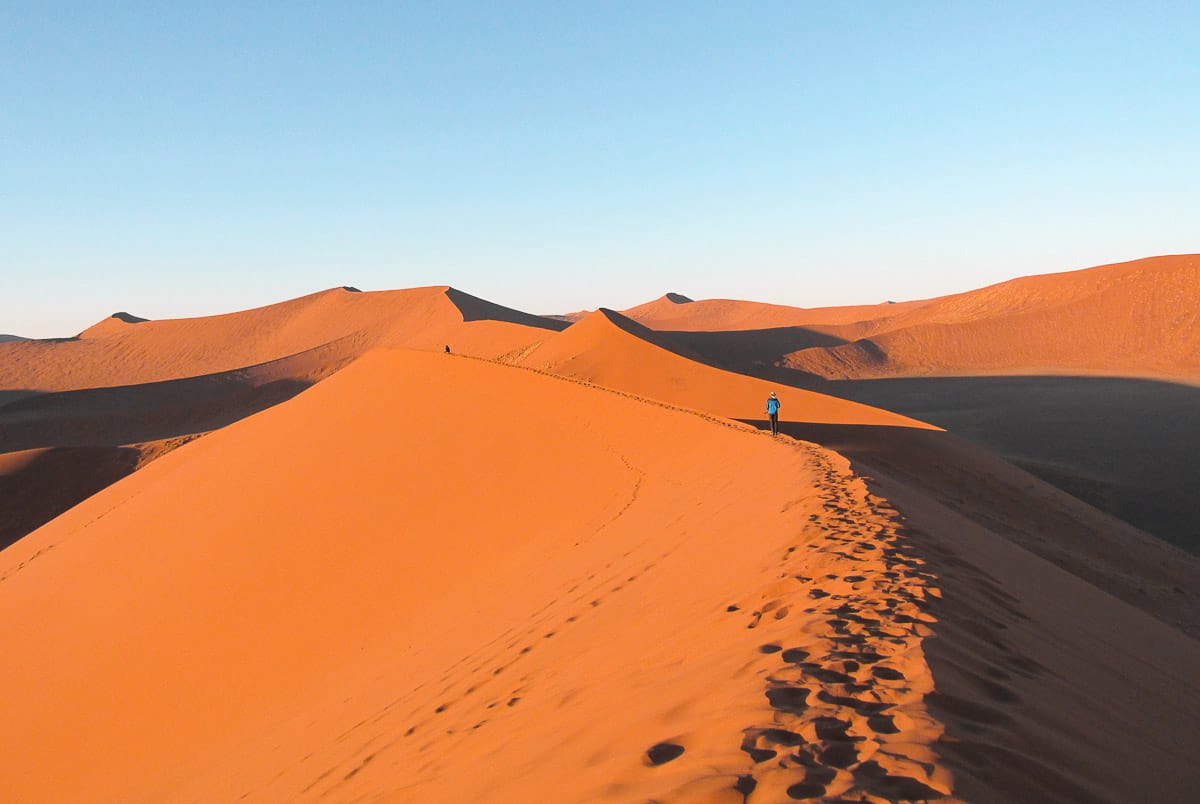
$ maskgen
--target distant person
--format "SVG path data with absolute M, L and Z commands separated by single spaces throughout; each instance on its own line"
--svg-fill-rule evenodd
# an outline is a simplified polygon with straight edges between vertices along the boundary
M 766 403 L 766 411 L 768 415 L 771 427 L 772 436 L 778 435 L 778 415 L 781 405 L 777 397 L 775 392 L 771 392 Z
M 450 354 L 451 350 L 449 345 L 445 345 L 444 349 L 444 353 L 446 354 Z

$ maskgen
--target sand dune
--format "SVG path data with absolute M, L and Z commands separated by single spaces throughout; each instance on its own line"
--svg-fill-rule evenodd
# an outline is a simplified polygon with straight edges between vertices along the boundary
M 54 470 L 88 482 L 20 485 L 23 504 L 0 506 L 0 529 L 7 544 L 98 489 L 98 478 L 117 479 L 126 473 L 113 467 L 140 467 L 162 450 L 144 448 L 145 442 L 160 442 L 211 431 L 284 401 L 340 369 L 380 343 L 400 344 L 438 351 L 450 344 L 455 351 L 489 356 L 526 347 L 566 326 L 491 303 L 449 287 L 365 294 L 345 287 L 250 311 L 195 319 L 151 321 L 126 313 L 113 314 L 73 339 L 0 344 L 0 453 L 52 448 Z
M 908 306 L 894 305 L 887 315 L 872 311 L 860 320 L 825 321 L 752 303 L 713 301 L 712 310 L 746 310 L 745 315 L 646 316 L 675 350 L 724 369 L 862 402 L 948 428 L 1003 456 L 1086 501 L 1188 549 L 1199 550 L 1200 509 L 1187 479 L 1195 472 L 1195 446 L 1200 438 L 1200 419 L 1189 414 L 1194 386 L 1200 382 L 1200 335 L 1196 315 L 1200 299 L 1200 256 L 1184 254 L 1022 279 Z M 660 300 L 643 308 L 692 308 L 705 302 L 676 305 Z M 764 310 L 755 324 L 753 310 Z
M 134 443 L 124 446 L 83 446 L 28 449 L 0 454 L 0 497 L 5 503 L 0 509 L 0 549 L 5 548 L 77 504 L 195 436 L 185 436 L 144 443 Z
M 521 365 L 633 393 L 638 395 L 730 418 L 751 418 L 762 413 L 769 392 L 782 389 L 766 381 L 713 368 L 670 350 L 656 333 L 611 310 L 599 310 L 521 356 Z M 905 427 L 929 427 L 921 422 L 871 407 L 799 389 L 788 389 L 783 395 L 786 416 L 817 422 L 875 424 Z
M 821 332 L 832 328 L 892 317 L 902 312 L 919 309 L 931 303 L 927 300 L 825 308 L 800 308 L 756 302 L 722 299 L 694 301 L 679 294 L 669 293 L 656 300 L 622 311 L 625 316 L 653 329 L 680 331 L 728 331 L 796 327 L 802 327 Z
M 57 391 L 142 384 L 226 372 L 279 360 L 338 343 L 355 342 L 359 355 L 378 344 L 437 350 L 450 343 L 457 351 L 489 357 L 525 347 L 566 325 L 499 306 L 445 286 L 369 293 L 339 288 L 248 311 L 201 318 L 131 322 L 132 316 L 106 318 L 74 339 L 17 342 L 0 345 L 0 388 L 12 390 Z
M 985 483 L 989 467 L 964 477 L 974 447 L 932 453 L 905 440 L 951 437 L 912 427 L 825 425 L 846 434 L 867 434 L 864 479 L 837 453 L 630 395 L 480 360 L 410 351 L 374 352 L 302 395 L 186 446 L 91 498 L 0 554 L 0 597 L 6 610 L 37 611 L 38 617 L 0 620 L 3 643 L 21 646 L 0 669 L 5 723 L 0 794 L 15 800 L 393 800 L 582 801 L 765 801 L 828 798 L 1012 800 L 1181 800 L 1197 781 L 1189 759 L 1199 701 L 1200 642 L 1027 550 L 1006 529 L 1034 538 L 1086 508 L 1004 464 L 1019 479 Z M 1195 582 L 1195 563 L 1171 570 Z
M 834 383 L 815 376 L 832 365 L 859 372 L 855 348 L 874 349 L 870 370 L 918 373 L 1037 355 L 1043 369 L 1069 351 L 1090 373 L 1192 371 L 1196 261 L 1186 256 L 1023 280 L 940 300 L 819 311 L 731 301 L 694 302 L 674 294 L 623 314 L 601 309 L 572 323 L 529 315 L 444 287 L 366 294 L 346 287 L 230 316 L 154 322 L 118 313 L 71 339 L 0 344 L 0 498 L 0 538 L 39 528 L 0 552 L 0 719 L 0 801 L 703 801 L 739 804 L 783 800 L 1184 801 L 1200 781 L 1193 758 L 1200 712 L 1200 561 L 1044 483 L 991 452 L 924 422 L 925 416 L 986 442 L 1005 415 L 1058 417 L 991 448 L 1032 468 L 1049 448 L 1061 473 L 1091 479 L 1063 430 L 1090 420 L 1071 414 L 1084 378 L 1023 378 L 1016 392 L 1033 403 L 989 395 L 982 378 Z M 1139 473 L 1169 494 L 1139 498 L 1159 508 L 1186 491 L 1188 429 L 1161 443 L 1148 434 L 1166 399 L 1185 420 L 1188 388 L 1158 382 L 1149 397 L 1110 377 L 1112 400 L 1092 429 L 1119 427 L 1118 457 L 1146 448 Z M 760 432 L 768 391 L 781 392 L 785 437 Z M 1050 331 L 1063 335 L 1061 346 L 1033 349 Z
M 374 353 L 295 399 L 185 446 L 93 497 L 2 553 L 0 596 L 6 609 L 39 613 L 0 621 L 4 644 L 22 646 L 0 669 L 0 689 L 22 691 L 3 700 L 3 795 L 10 800 L 350 799 L 364 795 L 418 801 L 524 801 L 550 790 L 555 800 L 739 800 L 752 787 L 767 801 L 792 792 L 948 792 L 952 783 L 932 747 L 941 730 L 922 703 L 931 686 L 921 653 L 934 587 L 895 546 L 897 519 L 829 454 L 772 440 L 752 430 L 560 379 L 471 359 L 414 352 Z M 848 511 L 867 544 L 849 573 L 842 543 L 823 538 Z M 873 627 L 831 617 L 832 611 L 872 613 Z M 861 655 L 872 628 L 889 633 L 870 656 Z
M 1194 478 L 1200 450 L 1200 387 L 1122 377 L 1013 377 L 910 378 L 837 382 L 822 386 L 827 393 L 890 409 L 940 426 L 974 442 L 1086 502 L 1190 551 L 1200 554 L 1200 497 L 1196 495 Z
M 1152 258 L 1058 274 L 1021 278 L 990 287 L 940 299 L 890 317 L 868 320 L 830 333 L 851 342 L 841 346 L 804 348 L 787 356 L 784 363 L 791 368 L 832 379 L 927 375 L 1082 373 L 1200 381 L 1200 320 L 1197 316 L 1197 301 L 1200 297 L 1200 255 L 1181 255 Z
M 627 316 L 651 328 L 674 335 L 675 342 L 699 352 L 710 362 L 734 368 L 739 360 L 759 373 L 772 368 L 792 370 L 792 381 L 802 384 L 809 378 L 840 379 L 987 374 L 1086 374 L 1200 381 L 1200 321 L 1195 314 L 1200 293 L 1200 255 L 1177 255 L 1152 258 L 1056 274 L 1020 278 L 981 289 L 934 299 L 873 306 L 807 309 L 731 300 L 680 302 L 667 296 L 624 312 Z
M 889 440 L 904 436 L 902 443 L 864 446 L 854 466 L 872 475 L 869 487 L 905 512 L 906 533 L 943 593 L 936 633 L 925 649 L 937 689 L 926 700 L 947 731 L 938 749 L 956 780 L 956 793 L 969 801 L 1185 801 L 1191 798 L 1200 774 L 1193 760 L 1200 707 L 1200 653 L 1197 584 L 1200 568 L 1196 559 L 1133 531 L 1042 485 L 999 462 L 963 463 L 960 446 L 936 444 L 950 437 L 928 431 L 888 431 Z M 1041 561 L 1021 545 L 1050 557 Z

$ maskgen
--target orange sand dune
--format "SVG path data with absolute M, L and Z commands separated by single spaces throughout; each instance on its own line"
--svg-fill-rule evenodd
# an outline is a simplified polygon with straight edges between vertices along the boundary
M 829 332 L 851 342 L 843 346 L 805 348 L 786 356 L 787 367 L 829 378 L 935 375 L 1081 373 L 1200 380 L 1200 254 L 1150 258 L 1065 273 L 1021 278 L 967 293 L 941 298 L 913 310 Z
M 669 293 L 653 301 L 623 311 L 624 315 L 652 329 L 679 331 L 723 331 L 764 329 L 786 327 L 806 327 L 822 333 L 831 328 L 892 317 L 902 312 L 916 310 L 929 304 L 930 300 L 823 308 L 800 308 L 748 301 L 721 299 L 693 301 L 678 294 Z
M 660 403 L 489 362 L 413 351 L 376 351 L 293 399 L 180 448 L 66 513 L 0 555 L 0 642 L 10 647 L 0 668 L 0 797 L 7 801 L 282 800 L 768 802 L 790 800 L 1186 800 L 1197 783 L 1194 724 L 1200 715 L 1200 642 L 1020 547 L 1007 530 L 1038 531 L 1082 516 L 1085 509 L 1009 466 L 996 476 L 965 447 L 941 450 L 942 433 L 909 427 L 828 425 L 874 476 L 862 478 L 836 453 Z M 1178 578 L 1200 578 L 1182 555 Z
M 271 306 L 223 316 L 153 322 L 120 312 L 87 329 L 76 339 L 0 344 L 0 453 L 52 448 L 32 472 L 22 471 L 20 503 L 0 506 L 0 545 L 7 544 L 101 487 L 100 480 L 115 481 L 163 450 L 144 448 L 144 443 L 168 441 L 217 429 L 289 398 L 340 369 L 380 343 L 398 343 L 434 351 L 450 344 L 455 351 L 489 356 L 527 347 L 566 325 L 515 311 L 446 287 L 375 293 L 336 289 Z M 81 481 L 32 483 L 31 478 L 51 479 L 56 474 Z
M 55 391 L 140 384 L 233 371 L 336 345 L 344 352 L 351 343 L 357 355 L 379 344 L 438 350 L 448 343 L 457 351 L 489 357 L 526 347 L 567 325 L 505 308 L 445 286 L 365 293 L 339 287 L 278 304 L 231 314 L 189 319 L 146 321 L 120 313 L 84 331 L 75 339 L 0 343 L 0 390 Z
M 925 645 L 936 688 L 926 700 L 947 731 L 938 748 L 956 780 L 956 792 L 968 801 L 1184 801 L 1193 799 L 1200 772 L 1194 760 L 1200 714 L 1200 561 L 1106 516 L 948 434 L 907 429 L 829 428 L 821 439 L 852 456 L 854 470 L 869 474 L 868 487 L 904 512 L 906 535 L 943 594 L 935 638 Z
M 767 396 L 773 390 L 781 392 L 784 417 L 815 422 L 873 424 L 909 427 L 930 427 L 924 423 L 875 408 L 813 392 L 792 388 L 784 389 L 763 380 L 728 372 L 695 361 L 659 345 L 656 333 L 612 311 L 601 309 L 530 350 L 519 359 L 522 365 L 733 419 L 762 417 Z
M 953 787 L 934 746 L 942 727 L 924 708 L 932 683 L 922 655 L 937 588 L 898 542 L 898 518 L 831 454 L 722 421 L 512 367 L 425 352 L 376 351 L 298 397 L 185 446 L 91 498 L 0 554 L 0 642 L 8 647 L 0 673 L 0 799 L 21 801 L 348 800 L 364 797 L 411 801 L 772 801 L 791 795 L 941 796 Z
M 8 546 L 75 505 L 195 436 L 185 436 L 123 446 L 82 446 L 27 449 L 0 454 L 0 497 L 5 503 L 0 509 L 0 550 Z

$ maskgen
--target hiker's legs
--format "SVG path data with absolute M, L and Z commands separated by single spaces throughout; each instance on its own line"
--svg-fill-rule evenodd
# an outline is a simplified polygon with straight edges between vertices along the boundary
M 769 415 L 772 434 L 777 436 L 778 432 L 778 413 L 773 413 Z

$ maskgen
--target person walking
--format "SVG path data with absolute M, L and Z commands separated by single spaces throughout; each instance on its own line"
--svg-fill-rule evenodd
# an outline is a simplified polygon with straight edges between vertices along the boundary
M 778 415 L 781 404 L 775 392 L 771 392 L 766 403 L 766 411 L 768 415 L 770 423 L 772 435 L 774 436 L 778 435 Z

